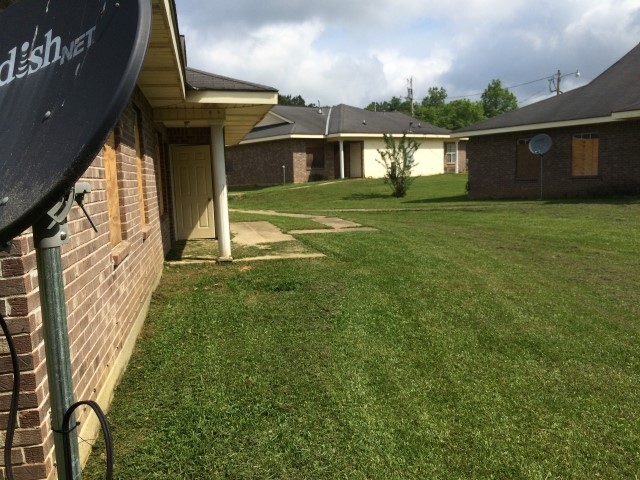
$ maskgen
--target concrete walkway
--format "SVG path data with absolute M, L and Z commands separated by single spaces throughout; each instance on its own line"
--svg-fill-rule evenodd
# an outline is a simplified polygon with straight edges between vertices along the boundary
M 318 215 L 287 213 L 279 212 L 271 210 L 252 210 L 230 209 L 233 212 L 272 216 L 280 216 L 284 217 L 309 219 L 321 224 L 329 228 L 299 230 L 292 230 L 287 234 L 283 234 L 278 228 L 267 222 L 244 222 L 231 224 L 231 230 L 233 235 L 235 228 L 240 238 L 236 236 L 232 239 L 236 242 L 248 245 L 254 245 L 257 243 L 268 243 L 268 238 L 275 238 L 270 241 L 282 241 L 295 240 L 291 235 L 304 234 L 342 233 L 351 232 L 367 232 L 378 231 L 374 228 L 368 227 L 364 227 L 358 223 L 336 217 L 330 217 Z
M 264 243 L 271 243 L 291 241 L 296 240 L 292 235 L 282 233 L 277 227 L 270 223 L 265 221 L 259 221 L 255 222 L 245 222 L 231 223 L 230 228 L 234 243 L 245 245 L 254 245 Z
M 232 243 L 240 246 L 255 247 L 265 250 L 265 254 L 253 257 L 234 258 L 233 262 L 249 262 L 259 260 L 288 259 L 301 258 L 317 258 L 324 257 L 323 253 L 309 251 L 292 235 L 303 234 L 317 234 L 378 231 L 374 228 L 366 227 L 354 222 L 336 217 L 330 217 L 319 215 L 298 214 L 277 212 L 272 210 L 251 210 L 229 209 L 235 212 L 269 216 L 277 216 L 310 219 L 328 228 L 322 228 L 303 230 L 293 230 L 288 233 L 283 233 L 278 227 L 267 221 L 233 222 L 229 225 L 232 236 Z M 215 256 L 209 257 L 201 252 L 208 251 L 208 247 L 195 243 L 187 250 L 188 254 L 182 259 L 169 260 L 173 264 L 217 263 Z M 280 249 L 289 251 L 270 251 L 269 243 L 294 242 L 291 247 L 287 246 Z M 216 240 L 196 240 L 192 242 L 213 242 Z

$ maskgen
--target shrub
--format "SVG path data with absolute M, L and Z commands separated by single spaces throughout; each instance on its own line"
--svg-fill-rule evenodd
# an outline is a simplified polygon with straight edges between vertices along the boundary
M 413 179 L 411 176 L 412 170 L 415 165 L 414 153 L 419 148 L 419 144 L 413 139 L 407 138 L 405 133 L 397 142 L 391 135 L 384 134 L 384 141 L 387 148 L 383 150 L 377 150 L 382 158 L 376 160 L 385 168 L 384 182 L 390 185 L 393 191 L 392 194 L 395 197 L 404 197 Z

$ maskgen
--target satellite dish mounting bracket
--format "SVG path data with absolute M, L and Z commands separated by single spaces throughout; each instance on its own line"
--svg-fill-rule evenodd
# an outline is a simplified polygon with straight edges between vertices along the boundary
M 34 239 L 36 248 L 54 248 L 59 247 L 69 242 L 69 238 L 67 222 L 67 216 L 73 205 L 74 201 L 78 203 L 96 233 L 97 229 L 83 205 L 84 195 L 92 191 L 89 183 L 85 182 L 78 182 L 50 209 L 34 224 Z

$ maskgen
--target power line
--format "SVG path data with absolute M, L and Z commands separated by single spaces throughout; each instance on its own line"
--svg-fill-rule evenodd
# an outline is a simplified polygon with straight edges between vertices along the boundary
M 508 86 L 503 87 L 508 90 L 535 83 L 545 80 L 548 80 L 554 76 L 550 75 L 538 79 L 525 82 L 516 85 Z M 448 99 L 459 99 L 473 97 L 477 96 L 481 96 L 484 92 L 479 92 L 481 93 L 476 93 L 459 96 L 448 97 Z

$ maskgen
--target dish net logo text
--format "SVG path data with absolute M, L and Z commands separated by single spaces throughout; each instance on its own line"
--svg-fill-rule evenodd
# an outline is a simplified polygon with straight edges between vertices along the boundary
M 6 86 L 12 82 L 23 78 L 55 64 L 62 65 L 80 55 L 86 54 L 88 50 L 95 42 L 95 36 L 96 26 L 94 26 L 73 40 L 63 43 L 61 36 L 54 36 L 52 29 L 47 32 L 39 45 L 35 45 L 35 37 L 33 43 L 26 42 L 9 50 L 7 59 L 0 63 L 0 87 Z

